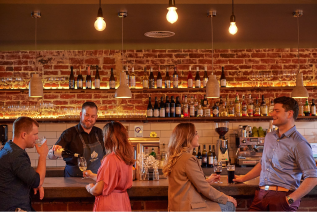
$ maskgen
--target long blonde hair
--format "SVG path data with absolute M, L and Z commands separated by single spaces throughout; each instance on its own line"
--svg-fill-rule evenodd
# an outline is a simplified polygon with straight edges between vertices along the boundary
M 133 165 L 135 161 L 134 159 L 133 148 L 128 138 L 128 133 L 125 127 L 119 122 L 111 121 L 111 122 L 106 124 L 103 129 L 104 141 L 104 142 L 105 149 L 108 155 L 112 152 L 116 152 L 114 153 L 119 156 L 127 165 Z
M 167 164 L 163 167 L 163 172 L 165 176 L 169 176 L 177 160 L 180 156 L 182 154 L 186 152 L 188 153 L 191 151 L 192 147 L 191 143 L 195 136 L 195 128 L 194 124 L 190 123 L 179 123 L 174 129 L 170 138 L 168 145 L 168 159 Z

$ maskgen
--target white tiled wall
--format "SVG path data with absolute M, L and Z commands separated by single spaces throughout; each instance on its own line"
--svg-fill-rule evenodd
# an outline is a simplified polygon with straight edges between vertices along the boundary
M 123 126 L 128 126 L 129 132 L 129 137 L 134 137 L 134 131 L 133 133 L 134 126 L 139 125 L 143 125 L 144 137 L 149 137 L 150 132 L 156 132 L 160 140 L 161 146 L 164 142 L 167 148 L 168 141 L 172 131 L 178 123 L 170 123 L 166 122 L 162 123 L 134 123 L 122 122 Z M 39 136 L 46 136 L 49 149 L 57 141 L 62 132 L 68 128 L 73 126 L 78 123 L 40 123 L 39 132 Z M 200 137 L 199 141 L 201 145 L 216 145 L 216 140 L 218 139 L 218 135 L 214 129 L 215 127 L 214 122 L 210 122 L 206 123 L 194 123 Z M 311 122 L 304 121 L 306 122 L 296 122 L 297 129 L 310 143 L 317 142 L 317 121 Z M 252 122 L 247 121 L 243 122 L 229 122 L 229 131 L 226 136 L 229 138 L 229 135 L 238 131 L 239 125 L 247 125 L 259 127 L 260 125 L 263 129 L 267 129 L 269 126 L 269 122 Z M 31 160 L 32 166 L 37 166 L 38 160 L 38 155 L 35 148 L 27 149 L 27 151 Z M 55 160 L 51 160 L 47 159 L 47 166 L 64 166 L 65 162 L 61 159 Z M 229 153 L 230 157 L 234 157 L 236 149 L 235 141 L 229 141 Z M 9 129 L 9 139 L 13 138 L 12 137 L 12 124 L 8 125 Z M 106 123 L 97 123 L 96 126 L 102 129 Z

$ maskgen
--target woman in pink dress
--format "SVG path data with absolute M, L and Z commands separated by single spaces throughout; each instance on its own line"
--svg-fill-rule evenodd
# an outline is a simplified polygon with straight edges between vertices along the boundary
M 105 147 L 107 154 L 103 159 L 97 174 L 95 174 L 88 170 L 84 172 L 84 177 L 92 178 L 96 181 L 96 185 L 92 183 L 86 186 L 87 191 L 91 194 L 95 196 L 94 211 L 131 211 L 131 207 L 127 189 L 131 188 L 132 184 L 132 166 L 135 161 L 133 157 L 133 148 L 128 139 L 128 134 L 126 129 L 121 123 L 112 121 L 104 126 L 103 130 Z

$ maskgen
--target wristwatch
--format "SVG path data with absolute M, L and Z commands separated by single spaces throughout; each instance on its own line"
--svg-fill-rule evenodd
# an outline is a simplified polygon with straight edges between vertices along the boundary
M 287 196 L 286 195 L 287 200 L 290 205 L 294 203 L 294 201 L 291 197 Z

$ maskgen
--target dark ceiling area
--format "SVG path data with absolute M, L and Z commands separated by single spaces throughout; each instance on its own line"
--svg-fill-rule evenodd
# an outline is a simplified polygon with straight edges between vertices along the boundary
M 164 1 L 160 0 L 150 4 L 151 0 L 127 1 L 119 0 L 102 4 L 103 13 L 107 26 L 105 30 L 101 32 L 94 30 L 94 24 L 99 6 L 99 0 L 80 0 L 76 1 L 66 0 L 62 3 L 52 1 L 28 0 L 24 1 L 12 0 L 0 0 L 0 50 L 35 50 L 35 19 L 31 17 L 31 12 L 37 10 L 41 12 L 42 17 L 37 20 L 37 50 L 62 50 L 71 49 L 75 50 L 88 49 L 121 49 L 122 18 L 118 18 L 118 12 L 125 9 L 128 13 L 128 17 L 123 19 L 123 35 L 124 49 L 211 49 L 211 18 L 207 16 L 208 11 L 215 10 L 217 14 L 213 19 L 214 49 L 277 48 L 297 48 L 297 19 L 291 14 L 298 9 L 303 10 L 303 16 L 299 18 L 300 40 L 300 48 L 317 48 L 317 29 L 316 25 L 317 17 L 317 1 L 300 0 L 296 1 L 285 1 L 281 0 L 271 1 L 262 0 L 255 4 L 250 1 L 235 1 L 234 12 L 237 20 L 238 32 L 234 36 L 228 33 L 229 21 L 232 10 L 231 1 L 211 1 L 208 5 L 206 0 L 193 0 L 175 1 L 179 18 L 176 23 L 170 24 L 166 19 L 168 0 Z M 175 36 L 167 38 L 145 38 L 144 33 L 149 31 L 174 31 Z

